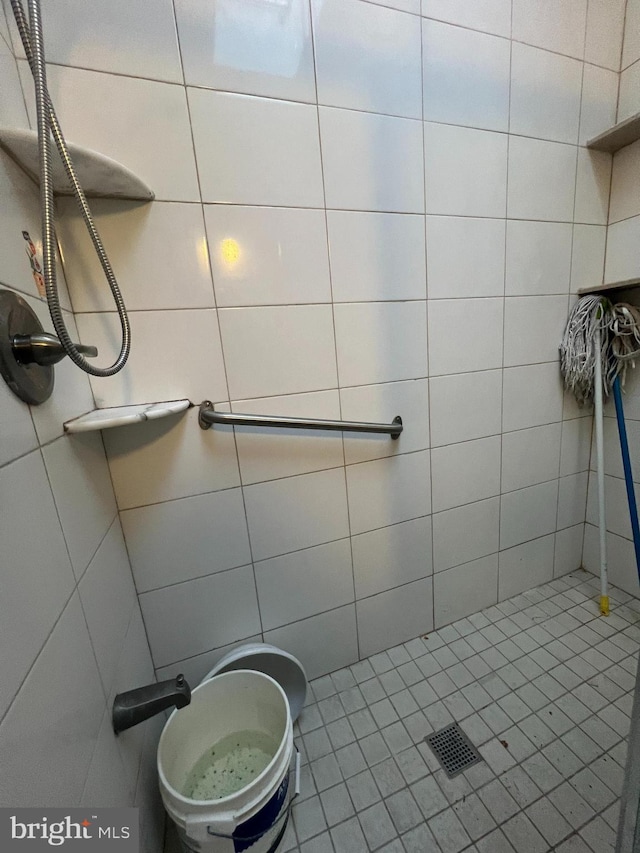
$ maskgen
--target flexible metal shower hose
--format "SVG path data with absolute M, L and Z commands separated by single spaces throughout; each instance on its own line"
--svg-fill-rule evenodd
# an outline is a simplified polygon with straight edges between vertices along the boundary
M 75 364 L 89 374 L 103 377 L 110 376 L 120 371 L 129 357 L 131 332 L 124 303 L 117 282 L 93 220 L 85 195 L 80 185 L 47 89 L 45 60 L 40 5 L 40 0 L 28 0 L 29 24 L 27 22 L 21 0 L 11 0 L 11 5 L 28 62 L 34 79 L 39 146 L 40 174 L 40 190 L 42 214 L 43 264 L 46 295 L 54 328 L 65 351 Z M 80 354 L 71 339 L 64 322 L 59 300 L 56 272 L 56 244 L 50 142 L 50 134 L 52 134 L 76 200 L 113 296 L 119 317 L 122 333 L 122 344 L 119 356 L 111 366 L 106 368 L 95 367 Z

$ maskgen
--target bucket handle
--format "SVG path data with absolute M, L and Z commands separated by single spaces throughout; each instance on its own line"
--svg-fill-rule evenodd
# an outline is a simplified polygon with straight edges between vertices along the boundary
M 295 775 L 294 792 L 287 806 L 279 816 L 269 828 L 270 830 L 277 826 L 290 815 L 294 802 L 300 793 L 300 753 L 296 746 L 295 766 Z M 210 826 L 207 826 L 207 834 L 211 836 L 227 840 L 243 842 L 254 843 L 265 835 L 266 830 L 255 835 L 246 837 L 223 833 L 214 831 Z

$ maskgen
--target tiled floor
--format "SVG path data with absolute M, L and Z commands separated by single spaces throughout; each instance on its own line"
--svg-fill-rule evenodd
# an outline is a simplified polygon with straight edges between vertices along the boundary
M 583 572 L 576 572 L 420 638 L 312 682 L 307 704 L 296 727 L 295 739 L 303 755 L 302 792 L 293 810 L 294 819 L 277 853 L 513 853 L 605 853 L 614 847 L 640 638 L 640 602 L 618 589 L 611 589 L 612 614 L 606 619 L 598 616 L 598 580 Z M 478 748 L 485 760 L 449 781 L 422 739 L 456 719 Z
M 300 798 L 281 851 L 305 853 L 458 853 L 464 851 L 483 853 L 603 853 L 614 848 L 640 637 L 640 603 L 618 589 L 611 589 L 612 613 L 608 619 L 597 616 L 598 581 L 579 571 L 437 631 L 312 682 L 308 705 L 300 718 L 296 737 L 305 761 Z M 484 761 L 449 781 L 422 739 L 456 719 L 482 753 Z

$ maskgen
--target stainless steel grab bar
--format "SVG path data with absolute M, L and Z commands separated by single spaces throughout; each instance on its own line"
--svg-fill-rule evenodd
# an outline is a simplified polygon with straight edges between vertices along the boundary
M 199 424 L 202 429 L 208 429 L 214 424 L 222 424 L 267 427 L 279 427 L 299 429 L 317 429 L 322 430 L 389 434 L 396 441 L 403 429 L 401 416 L 396 416 L 390 424 L 315 419 L 291 418 L 233 413 L 219 412 L 214 411 L 211 401 L 203 401 L 199 408 Z

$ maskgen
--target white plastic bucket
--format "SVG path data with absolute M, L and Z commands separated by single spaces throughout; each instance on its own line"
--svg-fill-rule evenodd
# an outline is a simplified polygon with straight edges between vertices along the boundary
M 172 713 L 161 735 L 157 754 L 160 789 L 165 809 L 175 824 L 184 848 L 205 853 L 238 853 L 250 849 L 251 853 L 273 853 L 282 837 L 294 793 L 289 781 L 293 755 L 293 734 L 290 710 L 286 695 L 278 683 L 266 674 L 248 670 L 236 670 L 213 677 L 193 690 L 190 705 Z M 279 744 L 275 754 L 266 768 L 244 788 L 226 797 L 213 800 L 194 800 L 182 794 L 187 777 L 199 758 L 215 743 L 233 733 L 255 729 L 267 734 Z

